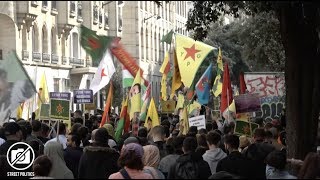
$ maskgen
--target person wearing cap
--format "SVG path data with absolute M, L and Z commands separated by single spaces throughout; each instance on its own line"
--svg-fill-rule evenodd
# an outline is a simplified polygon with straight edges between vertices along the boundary
M 92 145 L 85 147 L 79 163 L 78 178 L 85 179 L 100 179 L 108 177 L 113 173 L 117 172 L 120 168 L 118 167 L 117 162 L 119 157 L 119 153 L 114 149 L 109 147 L 108 142 L 108 135 L 109 137 L 108 131 L 104 128 L 99 128 L 94 135 L 94 141 L 92 141 Z
M 121 151 L 121 154 L 119 158 L 118 163 L 122 168 L 119 172 L 111 174 L 108 179 L 153 179 L 153 178 L 150 174 L 143 172 L 144 165 L 143 162 L 144 149 L 143 148 L 140 144 L 134 143 L 130 143 L 125 145 L 124 145 Z
M 12 145 L 16 143 L 21 141 L 23 136 L 22 134 L 21 127 L 15 122 L 10 122 L 6 124 L 4 128 L 5 138 L 6 136 L 7 141 L 0 146 L 0 155 L 6 155 L 8 150 L 10 147 Z

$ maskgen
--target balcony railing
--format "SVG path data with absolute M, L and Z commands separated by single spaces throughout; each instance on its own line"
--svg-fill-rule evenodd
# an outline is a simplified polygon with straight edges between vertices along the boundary
M 75 17 L 75 12 L 76 8 L 75 1 L 70 1 L 70 17 L 73 17 L 71 18 Z
M 28 60 L 29 58 L 29 51 L 25 50 L 23 50 L 22 53 L 22 59 L 24 60 Z
M 42 53 L 42 62 L 50 63 L 48 62 L 50 62 L 50 54 L 46 53 Z
M 52 64 L 58 64 L 59 60 L 59 56 L 55 54 L 52 54 L 51 56 L 51 60 Z
M 32 55 L 33 61 L 38 62 L 42 61 L 41 60 L 41 53 L 39 52 L 33 52 Z
M 86 59 L 86 67 L 92 67 L 92 61 L 90 59 Z
M 65 65 L 67 64 L 68 60 L 68 58 L 64 56 L 63 56 L 62 60 L 62 64 Z

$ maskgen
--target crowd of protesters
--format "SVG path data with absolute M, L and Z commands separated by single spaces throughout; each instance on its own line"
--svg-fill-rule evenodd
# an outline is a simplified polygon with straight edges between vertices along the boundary
M 254 121 L 261 126 L 254 130 L 253 137 L 241 136 L 234 134 L 235 123 L 231 122 L 222 124 L 218 119 L 209 118 L 205 129 L 198 130 L 195 126 L 189 127 L 187 135 L 182 134 L 183 125 L 179 125 L 179 116 L 161 116 L 161 125 L 148 129 L 141 123 L 138 131 L 138 135 L 134 136 L 132 132 L 124 133 L 119 141 L 115 141 L 115 127 L 119 119 L 118 115 L 112 115 L 110 122 L 99 128 L 102 115 L 96 114 L 91 116 L 85 115 L 85 121 L 80 110 L 73 113 L 71 129 L 67 129 L 67 125 L 63 123 L 56 123 L 54 127 L 49 126 L 47 121 L 32 120 L 28 121 L 21 119 L 3 124 L 0 130 L 0 177 L 7 177 L 7 172 L 17 171 L 8 165 L 6 155 L 10 146 L 17 142 L 27 142 L 33 149 L 36 156 L 32 166 L 25 171 L 35 172 L 33 179 L 100 179 L 104 178 L 115 179 L 231 179 L 246 178 L 269 179 L 309 179 L 320 178 L 320 155 L 316 152 L 310 152 L 304 160 L 286 159 L 286 134 L 283 119 L 265 123 L 260 118 Z M 288 171 L 288 164 L 298 165 L 300 170 L 294 174 Z

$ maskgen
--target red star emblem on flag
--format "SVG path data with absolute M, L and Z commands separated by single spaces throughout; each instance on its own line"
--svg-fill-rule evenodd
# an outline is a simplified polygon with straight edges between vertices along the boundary
M 204 78 L 203 77 L 198 85 L 198 89 L 201 91 L 204 91 L 204 86 L 208 83 L 208 79 L 209 78 L 205 77 Z
M 101 79 L 103 76 L 107 76 L 108 75 L 104 73 L 105 68 L 103 68 L 101 72 Z
M 185 48 L 184 46 L 184 50 L 185 49 L 187 53 L 184 59 L 184 60 L 188 58 L 189 57 L 191 57 L 195 62 L 195 54 L 201 51 L 199 49 L 198 51 L 195 47 L 195 44 L 194 44 L 189 48 Z
M 100 48 L 100 45 L 98 41 L 92 37 L 89 37 L 88 39 L 88 43 L 89 45 L 92 49 L 96 49 Z

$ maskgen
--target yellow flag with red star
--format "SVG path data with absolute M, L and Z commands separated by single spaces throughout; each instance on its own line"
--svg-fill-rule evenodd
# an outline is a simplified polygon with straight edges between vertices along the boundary
M 181 76 L 181 80 L 186 87 L 190 87 L 194 79 L 196 73 L 199 67 L 202 63 L 205 58 L 209 53 L 211 51 L 215 48 L 204 43 L 197 41 L 194 40 L 185 36 L 177 34 L 176 37 L 176 51 L 179 68 Z

